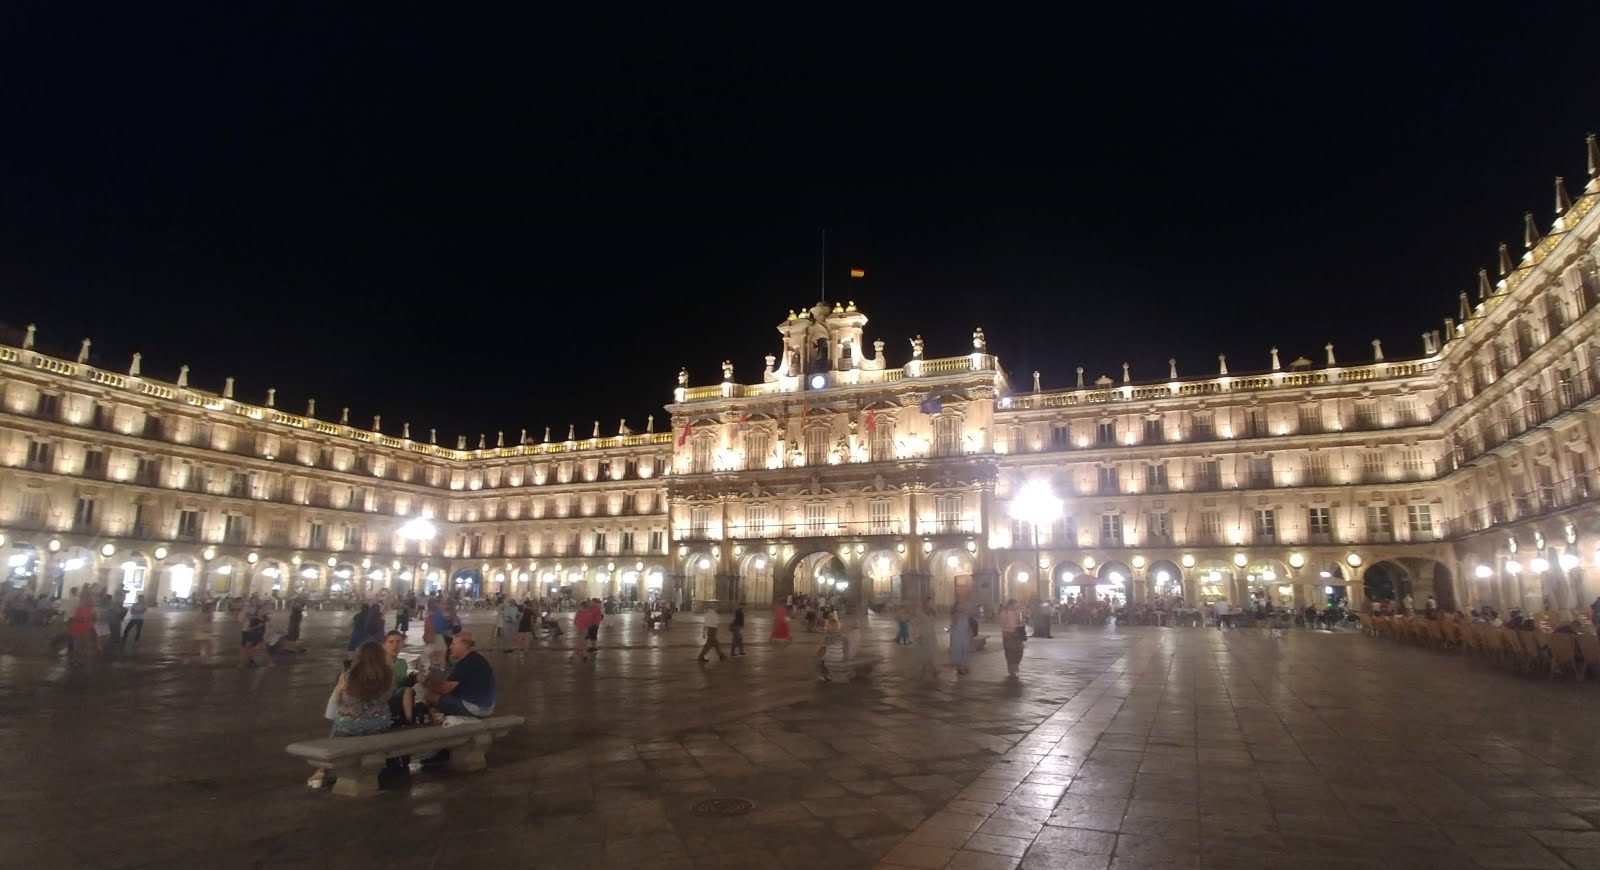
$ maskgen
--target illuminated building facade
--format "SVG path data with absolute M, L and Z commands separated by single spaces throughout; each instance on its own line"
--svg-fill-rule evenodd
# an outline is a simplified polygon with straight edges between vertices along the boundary
M 77 362 L 37 353 L 30 338 L 0 351 L 0 547 L 12 580 L 54 589 L 93 584 L 155 593 L 462 587 L 477 592 L 647 595 L 653 591 L 687 600 L 768 602 L 792 592 L 833 592 L 855 601 L 1094 597 L 1246 600 L 1262 595 L 1297 606 L 1371 594 L 1436 596 L 1444 606 L 1580 607 L 1600 592 L 1600 433 L 1593 362 L 1600 349 L 1596 149 L 1591 141 L 1591 181 L 1575 200 L 1557 183 L 1555 224 L 1542 233 L 1530 215 L 1520 260 L 1501 249 L 1499 281 L 1484 276 L 1441 330 L 1423 334 L 1421 357 L 1390 361 L 1377 341 L 1355 362 L 1326 347 L 1317 359 L 1280 360 L 1271 348 L 1254 371 L 1182 375 L 1172 363 L 1164 378 L 1102 377 L 1061 390 L 1013 383 L 979 329 L 954 355 L 932 356 L 919 337 L 896 366 L 853 303 L 819 304 L 786 317 L 758 379 L 741 382 L 728 361 L 718 382 L 696 387 L 680 372 L 666 431 L 579 436 L 444 448 L 426 439 L 316 418 L 234 399 L 230 383 L 217 393 L 140 375 L 90 366 L 87 342 Z

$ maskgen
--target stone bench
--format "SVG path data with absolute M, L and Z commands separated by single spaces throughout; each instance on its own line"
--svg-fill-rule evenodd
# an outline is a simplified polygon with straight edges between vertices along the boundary
M 337 777 L 332 789 L 334 794 L 356 797 L 375 794 L 379 791 L 378 778 L 388 759 L 410 755 L 426 755 L 442 750 L 450 750 L 448 769 L 460 771 L 482 770 L 487 767 L 485 755 L 493 739 L 504 735 L 525 722 L 521 716 L 497 716 L 454 725 L 407 728 L 368 736 L 329 738 L 297 742 L 286 747 L 287 753 L 304 759 L 313 766 L 331 768 Z
M 985 650 L 987 642 L 990 636 L 985 634 L 981 634 L 973 637 L 971 644 L 972 651 L 981 652 Z

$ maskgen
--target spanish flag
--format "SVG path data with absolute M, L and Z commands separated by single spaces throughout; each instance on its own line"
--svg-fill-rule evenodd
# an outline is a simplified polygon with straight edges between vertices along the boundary
M 865 274 L 864 269 L 852 268 L 850 271 L 850 278 L 864 278 Z

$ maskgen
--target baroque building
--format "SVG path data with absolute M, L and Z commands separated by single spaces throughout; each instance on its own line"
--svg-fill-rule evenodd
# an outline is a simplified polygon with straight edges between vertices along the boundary
M 1301 606 L 1336 598 L 1433 594 L 1444 606 L 1579 607 L 1600 592 L 1600 426 L 1593 361 L 1600 354 L 1599 187 L 1600 151 L 1590 137 L 1590 182 L 1575 199 L 1557 178 L 1554 223 L 1544 232 L 1529 214 L 1520 259 L 1501 246 L 1498 281 L 1484 273 L 1441 329 L 1423 333 L 1421 357 L 1389 360 L 1376 340 L 1360 361 L 1339 358 L 1330 344 L 1317 360 L 1282 361 L 1271 348 L 1264 371 L 1230 372 L 1223 357 L 1214 372 L 1135 381 L 1130 370 L 1058 391 L 1012 382 L 980 328 L 955 355 L 931 356 L 919 336 L 896 367 L 853 302 L 789 312 L 758 379 L 741 382 L 725 361 L 720 382 L 695 387 L 681 371 L 668 410 L 670 430 L 576 436 L 448 447 L 400 433 L 300 414 L 235 399 L 230 381 L 218 392 L 142 377 L 137 354 L 125 374 L 90 365 L 88 341 L 75 362 L 38 353 L 32 338 L 0 347 L 0 542 L 9 581 L 57 591 L 86 584 L 162 596 L 302 590 L 324 592 L 462 588 L 472 593 L 666 595 L 688 602 L 770 602 L 794 591 L 839 593 L 856 602 L 1097 596 L 1245 601 L 1255 595 Z

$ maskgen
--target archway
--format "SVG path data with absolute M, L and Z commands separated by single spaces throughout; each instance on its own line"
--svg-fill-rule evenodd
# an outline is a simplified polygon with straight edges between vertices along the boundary
M 1133 572 L 1125 563 L 1117 560 L 1111 560 L 1100 565 L 1096 575 L 1096 582 L 1092 590 L 1093 600 L 1100 601 L 1108 599 L 1113 607 L 1126 603 L 1129 586 L 1132 582 Z
M 158 590 L 164 588 L 171 600 L 186 603 L 195 603 L 200 590 L 198 585 L 199 579 L 194 557 L 184 554 L 169 556 L 158 569 L 159 581 Z
M 476 598 L 482 596 L 484 579 L 482 571 L 476 567 L 459 569 L 450 576 L 450 590 L 453 595 L 471 598 Z
M 1449 612 L 1457 609 L 1451 570 L 1447 565 L 1432 559 L 1420 557 L 1399 557 L 1393 560 L 1404 567 L 1417 610 L 1422 609 L 1427 597 L 1433 596 L 1438 607 Z M 1550 558 L 1547 579 L 1553 580 L 1559 572 L 1556 558 Z M 1546 595 L 1550 594 L 1558 584 L 1552 582 L 1546 589 Z
M 317 563 L 303 562 L 291 569 L 292 587 L 296 593 L 319 593 L 327 587 L 324 581 L 324 566 Z
M 1411 588 L 1411 583 L 1404 567 L 1396 562 L 1384 560 L 1370 564 L 1363 573 L 1363 591 L 1365 599 L 1375 602 L 1388 600 L 1398 607 Z
M 1220 600 L 1226 600 L 1236 604 L 1237 600 L 1233 588 L 1235 577 L 1235 569 L 1232 564 L 1219 560 L 1208 560 L 1197 564 L 1190 575 L 1192 584 L 1197 590 L 1192 604 L 1214 603 Z
M 716 599 L 716 581 L 717 559 L 707 550 L 695 550 L 688 553 L 683 559 L 682 575 L 684 579 L 683 595 L 688 599 L 684 603 L 692 608 L 694 602 Z
M 790 570 L 795 594 L 829 597 L 848 591 L 849 578 L 844 563 L 834 552 L 824 550 L 798 555 L 793 561 Z
M 247 577 L 245 563 L 227 556 L 220 556 L 205 563 L 206 577 L 206 586 L 215 597 L 228 596 L 233 597 L 248 596 L 249 590 L 245 581 Z
M 1178 565 L 1168 560 L 1161 559 L 1151 562 L 1146 569 L 1146 579 L 1153 597 L 1173 602 L 1181 602 L 1186 600 L 1183 570 Z
M 258 593 L 269 597 L 283 594 L 288 568 L 280 560 L 268 558 L 258 561 L 251 572 L 248 592 Z
M 12 543 L 10 552 L 6 559 L 5 588 L 28 588 L 30 591 L 45 567 L 42 550 L 28 542 L 18 542 Z
M 1294 591 L 1289 568 L 1279 560 L 1267 558 L 1258 558 L 1248 563 L 1244 571 L 1245 587 L 1240 605 L 1253 607 L 1257 602 L 1269 602 L 1278 607 L 1292 607 Z
M 745 552 L 738 560 L 737 578 L 738 588 L 732 591 L 731 597 L 736 601 L 765 606 L 773 604 L 773 577 L 776 570 L 775 559 L 764 550 L 756 550 L 752 549 Z
M 88 548 L 73 545 L 64 549 L 42 566 L 35 584 L 35 590 L 48 592 L 53 596 L 64 596 L 70 588 L 98 587 L 102 569 L 109 571 L 113 586 L 118 585 L 115 581 L 121 574 L 120 570 L 114 568 L 115 555 L 108 557 L 99 556 Z M 145 577 L 140 576 L 141 589 Z M 140 564 L 148 566 L 147 560 Z
M 949 607 L 959 601 L 979 602 L 973 588 L 973 558 L 966 550 L 958 548 L 946 548 L 931 552 L 929 560 L 930 572 L 933 578 L 933 595 L 936 607 Z
M 157 590 L 151 587 L 151 560 L 140 551 L 132 551 L 119 558 L 115 554 L 108 559 L 113 595 L 119 595 L 123 604 L 130 606 L 141 599 L 152 605 L 157 601 Z M 67 562 L 68 574 L 70 578 L 72 564 L 82 560 L 83 556 L 76 556 Z
M 1343 602 L 1347 608 L 1352 603 L 1349 575 L 1346 566 L 1335 560 L 1308 565 L 1304 570 L 1307 582 L 1314 584 L 1317 594 L 1312 597 L 1312 601 L 1320 607 L 1336 602 Z
M 1092 576 L 1087 576 L 1083 568 L 1077 562 L 1061 562 L 1054 566 L 1051 572 L 1052 599 L 1057 603 L 1066 603 L 1069 599 L 1076 600 L 1082 595 L 1082 587 L 1086 581 L 1092 581 Z
M 1030 568 L 1030 559 L 1013 560 L 1005 564 L 1001 573 L 1003 584 L 1001 596 L 1002 600 L 1014 598 L 1025 608 L 1031 605 L 1041 594 L 1048 595 L 1048 583 L 1040 585 L 1037 571 Z
M 902 586 L 903 557 L 890 549 L 876 549 L 867 552 L 862 559 L 863 582 L 867 587 L 865 591 L 868 601 L 881 608 L 904 600 L 904 590 Z
M 341 562 L 332 566 L 329 585 L 329 592 L 333 595 L 354 595 L 358 597 L 363 590 L 364 584 L 360 569 L 356 566 L 347 562 Z

